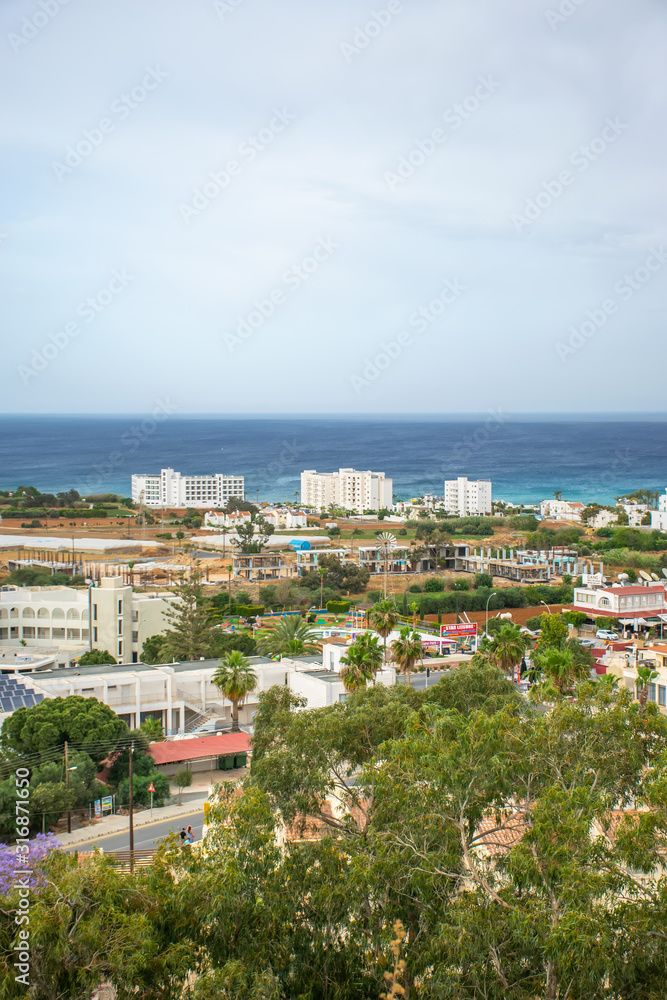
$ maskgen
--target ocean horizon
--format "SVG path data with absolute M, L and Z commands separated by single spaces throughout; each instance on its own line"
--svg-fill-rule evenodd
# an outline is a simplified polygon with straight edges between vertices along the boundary
M 151 414 L 95 415 L 0 415 L 0 490 L 13 490 L 25 484 L 53 492 L 74 488 L 82 494 L 108 492 L 130 494 L 130 475 L 170 467 L 185 474 L 222 472 L 244 476 L 248 500 L 296 500 L 300 487 L 300 471 L 310 468 L 328 472 L 343 467 L 379 470 L 392 478 L 397 500 L 429 493 L 442 495 L 444 479 L 459 476 L 492 479 L 494 499 L 535 503 L 561 490 L 565 499 L 611 503 L 615 496 L 641 487 L 662 491 L 667 484 L 667 414 L 506 414 L 498 410 L 479 414 L 211 415 L 174 413 L 168 404 L 156 405 Z

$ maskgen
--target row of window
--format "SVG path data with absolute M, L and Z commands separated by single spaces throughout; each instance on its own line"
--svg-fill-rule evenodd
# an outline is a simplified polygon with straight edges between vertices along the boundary
M 10 627 L 0 627 L 0 640 L 5 639 L 47 639 L 60 640 L 64 639 L 73 640 L 87 640 L 89 637 L 89 629 L 67 628 L 52 628 L 44 627 L 24 626 L 20 630 L 18 626 L 12 626 Z
M 84 608 L 80 614 L 77 608 L 69 608 L 66 613 L 62 608 L 55 608 L 50 612 L 48 608 L 44 607 L 38 608 L 36 614 L 34 608 L 30 607 L 23 607 L 19 616 L 19 607 L 13 607 L 10 609 L 4 608 L 0 608 L 0 620 L 5 619 L 15 619 L 21 617 L 24 619 L 32 619 L 36 618 L 43 619 L 50 619 L 88 620 L 88 609 Z
M 657 685 L 657 704 L 662 707 L 667 707 L 667 686 L 663 685 Z M 654 703 L 656 702 L 656 685 L 653 683 L 648 683 L 648 700 Z M 637 696 L 639 699 L 639 685 L 637 685 Z

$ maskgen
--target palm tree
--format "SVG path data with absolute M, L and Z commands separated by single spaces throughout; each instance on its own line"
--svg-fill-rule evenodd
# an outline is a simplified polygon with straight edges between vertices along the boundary
M 649 686 L 658 676 L 658 672 L 654 670 L 649 666 L 637 666 L 637 687 L 638 699 L 640 707 L 640 713 L 645 713 L 649 690 Z
M 369 623 L 372 629 L 376 632 L 383 638 L 384 654 L 384 661 L 386 664 L 387 656 L 387 637 L 396 627 L 400 619 L 398 609 L 393 601 L 383 600 L 375 604 L 371 610 L 369 616 Z
M 150 742 L 155 742 L 164 741 L 165 737 L 164 731 L 161 723 L 156 717 L 147 717 L 141 724 L 140 728 Z
M 379 647 L 377 638 L 369 636 L 361 636 L 350 645 L 346 655 L 341 657 L 340 661 L 343 665 L 339 673 L 347 692 L 353 692 L 365 687 L 368 682 L 374 679 L 377 670 L 382 661 L 382 651 Z
M 238 650 L 232 650 L 221 660 L 217 670 L 211 679 L 213 683 L 232 704 L 232 732 L 239 732 L 238 714 L 239 704 L 247 695 L 257 687 L 257 675 L 253 670 L 248 659 Z
M 559 698 L 570 692 L 578 679 L 585 679 L 588 675 L 588 670 L 583 663 L 577 663 L 572 654 L 571 650 L 566 649 L 562 650 L 550 648 L 535 657 L 536 668 L 544 679 L 542 686 L 546 692 L 551 687 Z
M 259 630 L 257 634 L 258 648 L 262 654 L 278 656 L 291 655 L 291 656 L 317 653 L 321 650 L 317 640 L 317 632 L 295 615 L 279 619 L 272 627 Z
M 490 661 L 514 679 L 514 669 L 521 661 L 529 641 L 522 633 L 512 625 L 503 625 L 489 646 Z
M 406 683 L 410 685 L 410 675 L 415 663 L 423 657 L 423 650 L 421 638 L 418 632 L 407 627 L 400 629 L 399 637 L 391 643 L 392 656 L 401 670 L 406 676 Z

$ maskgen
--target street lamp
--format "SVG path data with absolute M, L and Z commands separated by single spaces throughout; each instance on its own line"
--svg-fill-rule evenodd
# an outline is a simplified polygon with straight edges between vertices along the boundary
M 92 651 L 92 596 L 91 592 L 95 582 L 90 578 L 85 581 L 88 585 L 88 606 L 89 640 L 88 645 L 89 651 Z
M 489 604 L 490 600 L 493 596 L 497 596 L 497 592 L 491 592 L 488 597 L 486 602 L 485 621 L 485 633 L 488 634 L 488 616 Z
M 549 605 L 543 600 L 541 600 L 540 603 L 546 607 L 547 607 L 548 613 L 551 614 L 551 611 Z

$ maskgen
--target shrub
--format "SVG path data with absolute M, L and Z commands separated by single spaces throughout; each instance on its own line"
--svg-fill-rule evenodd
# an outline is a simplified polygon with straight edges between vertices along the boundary
M 473 585 L 474 589 L 485 588 L 490 590 L 493 586 L 493 579 L 491 575 L 486 573 L 477 573 L 474 577 Z
M 326 609 L 329 613 L 336 614 L 344 614 L 350 611 L 351 602 L 343 600 L 335 601 L 337 600 L 331 600 L 326 603 Z
M 425 593 L 436 593 L 444 591 L 444 581 L 442 578 L 432 577 L 425 582 L 423 589 Z
M 409 586 L 408 591 L 410 593 L 422 593 L 422 588 L 418 585 L 414 584 Z
M 264 606 L 247 604 L 233 604 L 231 607 L 231 615 L 238 615 L 247 618 L 261 616 L 265 610 Z
M 525 625 L 528 629 L 532 631 L 538 631 L 541 627 L 541 616 L 535 616 L 530 618 L 526 621 Z
M 610 617 L 600 616 L 595 619 L 595 624 L 598 629 L 610 630 L 611 631 L 616 630 L 618 623 L 617 619 Z
M 470 587 L 468 579 L 459 578 L 451 581 L 451 589 L 454 591 L 469 591 Z

